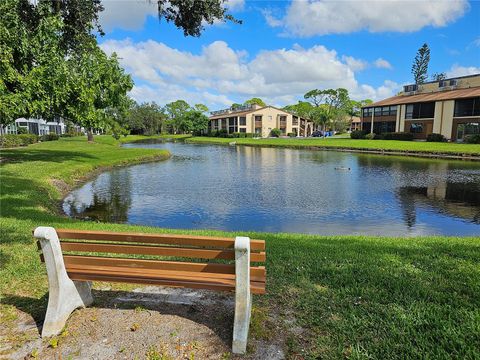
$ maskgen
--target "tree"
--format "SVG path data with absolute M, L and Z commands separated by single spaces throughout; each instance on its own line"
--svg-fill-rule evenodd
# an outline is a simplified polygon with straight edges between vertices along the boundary
M 185 124 L 187 112 L 191 110 L 190 105 L 186 101 L 182 100 L 177 100 L 177 101 L 166 104 L 164 108 L 165 112 L 167 116 L 167 122 L 166 122 L 169 132 L 176 134 L 180 132 L 186 132 L 183 130 L 190 127 Z
M 131 131 L 132 134 L 150 135 L 161 133 L 163 123 L 165 119 L 165 115 L 162 110 L 161 107 L 154 102 L 150 103 L 135 104 L 130 110 L 128 118 L 126 124 Z
M 263 107 L 267 106 L 265 102 L 262 99 L 254 97 L 254 98 L 248 100 L 244 102 L 244 105 L 253 105 L 255 104 L 260 106 Z
M 234 111 L 242 107 L 244 105 L 237 103 L 233 103 L 230 108 L 233 112 Z
M 309 100 L 316 109 L 313 114 L 312 120 L 318 125 L 322 126 L 322 130 L 325 132 L 327 123 L 331 123 L 334 130 L 344 120 L 350 106 L 350 100 L 347 89 L 342 88 L 336 89 L 327 89 L 323 90 L 315 89 L 308 92 L 304 95 L 305 99 Z
M 229 21 L 239 24 L 243 23 L 236 19 L 231 15 L 227 13 L 227 9 L 223 6 L 224 0 L 158 0 L 158 13 L 160 19 L 164 18 L 168 22 L 173 22 L 177 28 L 182 29 L 185 36 L 193 36 L 198 37 L 204 29 L 204 24 L 211 25 L 218 21 L 222 22 Z
M 412 72 L 416 84 L 422 84 L 426 81 L 428 77 L 427 73 L 428 71 L 428 67 L 430 59 L 430 50 L 428 44 L 424 43 L 422 47 L 418 49 L 416 56 L 412 65 Z
M 210 110 L 209 109 L 206 105 L 202 104 L 195 104 L 194 107 L 194 109 L 202 113 L 206 113 Z
M 296 115 L 303 118 L 310 119 L 312 118 L 312 113 L 315 109 L 310 102 L 302 101 L 298 101 L 298 103 L 293 105 L 288 105 L 283 108 L 283 109 Z
M 191 110 L 186 113 L 185 118 L 184 124 L 188 125 L 184 128 L 185 132 L 191 132 L 195 135 L 201 135 L 204 131 L 208 129 L 209 122 L 209 118 L 202 112 L 197 110 Z
M 445 80 L 447 78 L 446 73 L 442 72 L 438 73 L 433 73 L 431 77 L 432 81 L 438 81 Z

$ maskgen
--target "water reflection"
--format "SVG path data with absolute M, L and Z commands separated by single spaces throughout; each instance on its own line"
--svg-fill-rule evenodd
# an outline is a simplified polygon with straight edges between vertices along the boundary
M 174 228 L 208 228 L 212 229 L 296 232 L 320 234 L 424 235 L 429 234 L 462 235 L 475 235 L 480 233 L 480 164 L 454 161 L 444 161 L 332 152 L 246 147 L 197 145 L 167 143 L 163 144 L 137 144 L 128 146 L 168 148 L 174 155 L 169 161 L 145 164 L 109 171 L 71 193 L 65 200 L 64 211 L 71 216 L 82 217 L 103 221 L 124 222 Z
M 65 198 L 63 206 L 64 211 L 72 217 L 82 218 L 106 222 L 117 222 L 122 223 L 128 221 L 128 212 L 132 202 L 131 175 L 129 171 L 112 171 L 100 175 L 96 179 L 70 194 Z

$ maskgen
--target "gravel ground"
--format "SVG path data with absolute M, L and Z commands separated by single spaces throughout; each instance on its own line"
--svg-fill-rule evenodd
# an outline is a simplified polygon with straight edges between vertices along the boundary
M 32 317 L 25 313 L 20 313 L 16 331 L 24 340 L 23 345 L 8 356 L 9 359 L 146 359 L 154 360 L 181 359 L 284 359 L 284 338 L 281 331 L 269 331 L 272 336 L 257 338 L 250 336 L 247 356 L 234 356 L 230 353 L 234 310 L 234 294 L 197 290 L 155 287 L 136 288 L 133 292 L 94 290 L 95 303 L 89 308 L 76 310 L 69 319 L 65 331 L 57 337 L 42 340 L 39 335 L 41 324 L 36 324 Z

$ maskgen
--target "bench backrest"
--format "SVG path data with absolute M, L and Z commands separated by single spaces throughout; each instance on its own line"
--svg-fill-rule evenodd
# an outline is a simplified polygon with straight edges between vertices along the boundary
M 123 277 L 126 283 L 131 275 L 135 273 L 135 282 L 154 283 L 154 279 L 164 272 L 169 274 L 169 281 L 160 283 L 172 286 L 181 286 L 188 281 L 200 283 L 202 278 L 206 279 L 204 288 L 209 288 L 217 290 L 234 290 L 235 266 L 234 238 L 171 234 L 149 234 L 57 229 L 66 269 L 71 279 L 86 280 L 120 281 Z M 251 293 L 264 293 L 266 273 L 264 266 L 250 266 Z M 264 240 L 250 240 L 250 247 L 251 263 L 262 263 L 266 261 L 265 244 Z M 213 277 L 217 278 L 214 284 L 207 280 Z

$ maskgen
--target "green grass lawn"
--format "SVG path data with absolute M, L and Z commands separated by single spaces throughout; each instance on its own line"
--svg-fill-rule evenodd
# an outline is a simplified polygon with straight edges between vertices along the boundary
M 372 150 L 380 150 L 400 152 L 411 152 L 457 155 L 467 154 L 480 156 L 480 144 L 446 143 L 423 142 L 413 141 L 374 140 L 359 140 L 347 138 L 267 138 L 263 139 L 237 138 L 193 137 L 186 140 L 190 142 L 227 144 L 234 141 L 240 145 L 263 146 L 272 146 L 297 148 L 316 147 L 347 149 Z
M 288 354 L 293 358 L 359 359 L 480 358 L 480 238 L 449 238 L 445 237 L 395 238 L 349 236 L 313 236 L 294 234 L 249 233 L 251 237 L 265 239 L 267 244 L 267 295 L 254 298 L 255 308 L 251 335 L 263 337 L 276 336 L 276 326 L 285 319 L 304 329 L 301 335 L 288 335 Z M 62 194 L 54 185 L 68 187 L 97 168 L 164 158 L 169 155 L 161 150 L 137 149 L 123 149 L 110 137 L 97 136 L 94 144 L 88 144 L 84 138 L 64 139 L 1 152 L 2 161 L 0 177 L 1 202 L 0 237 L 0 326 L 13 327 L 19 310 L 32 314 L 38 321 L 43 318 L 47 300 L 47 283 L 44 265 L 40 263 L 31 230 L 40 225 L 69 228 L 126 231 L 195 233 L 212 235 L 229 234 L 216 231 L 191 231 L 169 230 L 150 227 L 97 223 L 69 219 L 59 214 L 59 202 Z M 267 314 L 277 314 L 274 318 L 260 325 L 266 328 L 260 332 L 258 323 Z M 21 343 L 29 339 L 9 339 L 7 333 L 6 340 Z M 137 140 L 141 137 L 129 137 L 121 141 Z

